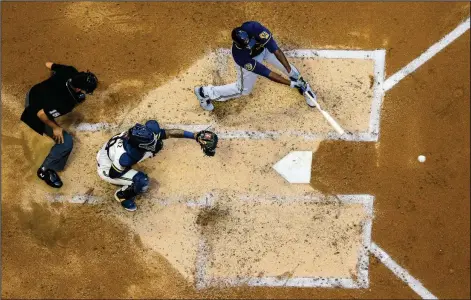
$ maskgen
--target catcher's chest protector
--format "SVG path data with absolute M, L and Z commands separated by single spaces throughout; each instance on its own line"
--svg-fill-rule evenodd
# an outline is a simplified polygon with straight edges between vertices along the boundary
M 133 148 L 129 146 L 125 147 L 123 136 L 124 137 L 127 132 L 123 132 L 111 138 L 108 142 L 105 149 L 106 149 L 109 158 L 112 162 L 117 163 L 119 162 L 121 157 L 125 155 L 132 158 L 136 162 L 134 163 L 140 162 L 152 156 L 152 152 L 146 151 L 148 152 L 143 152 Z M 160 144 L 163 143 L 159 140 Z M 162 148 L 160 147 L 159 151 Z

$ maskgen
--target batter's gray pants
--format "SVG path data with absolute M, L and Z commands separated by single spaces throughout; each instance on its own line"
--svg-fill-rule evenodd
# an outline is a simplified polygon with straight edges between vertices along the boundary
M 62 171 L 65 167 L 66 163 L 73 148 L 73 140 L 71 135 L 67 132 L 63 131 L 64 142 L 61 144 L 55 144 L 51 149 L 49 153 L 43 162 L 42 167 L 56 171 Z M 45 129 L 44 133 L 48 136 L 53 139 L 53 129 L 49 126 L 45 124 Z M 25 107 L 29 106 L 29 92 L 27 92 L 25 100 Z

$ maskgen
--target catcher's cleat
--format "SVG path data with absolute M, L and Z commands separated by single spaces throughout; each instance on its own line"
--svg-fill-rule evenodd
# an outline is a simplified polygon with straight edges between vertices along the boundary
M 122 190 L 122 189 L 118 189 L 120 190 L 116 191 L 114 196 L 115 196 L 116 201 L 120 202 L 122 207 L 126 210 L 132 212 L 137 210 L 137 206 L 135 203 L 135 197 L 134 197 L 127 199 L 126 199 L 125 195 L 125 191 Z
M 43 180 L 50 186 L 54 188 L 58 188 L 62 187 L 63 183 L 60 178 L 59 176 L 54 170 L 50 169 L 45 169 L 42 167 L 38 169 L 37 174 L 38 177 Z
M 306 94 L 310 93 L 308 94 L 313 98 L 311 99 L 308 95 L 304 95 L 307 105 L 314 108 L 315 106 L 316 108 L 316 103 L 317 97 L 315 93 L 311 91 L 307 91 Z
M 215 108 L 214 107 L 209 98 L 204 95 L 202 86 L 199 86 L 194 88 L 194 92 L 196 96 L 199 101 L 200 105 L 204 110 L 211 111 Z

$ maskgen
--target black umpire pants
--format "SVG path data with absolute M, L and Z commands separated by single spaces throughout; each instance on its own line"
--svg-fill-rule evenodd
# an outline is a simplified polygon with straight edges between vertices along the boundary
M 42 167 L 56 171 L 62 171 L 65 167 L 66 163 L 73 148 L 73 140 L 71 135 L 67 132 L 63 131 L 64 142 L 61 144 L 56 143 L 51 149 L 49 153 L 43 162 Z M 44 133 L 48 136 L 53 139 L 53 130 L 49 125 L 43 124 L 45 125 L 45 129 Z M 25 107 L 29 106 L 29 92 L 27 92 L 25 100 Z

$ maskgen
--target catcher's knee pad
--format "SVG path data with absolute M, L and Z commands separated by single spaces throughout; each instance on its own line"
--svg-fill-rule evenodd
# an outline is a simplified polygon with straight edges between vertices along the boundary
M 132 179 L 133 183 L 134 191 L 138 194 L 146 192 L 149 186 L 149 181 L 148 176 L 144 173 L 139 171 L 136 175 L 134 175 Z

